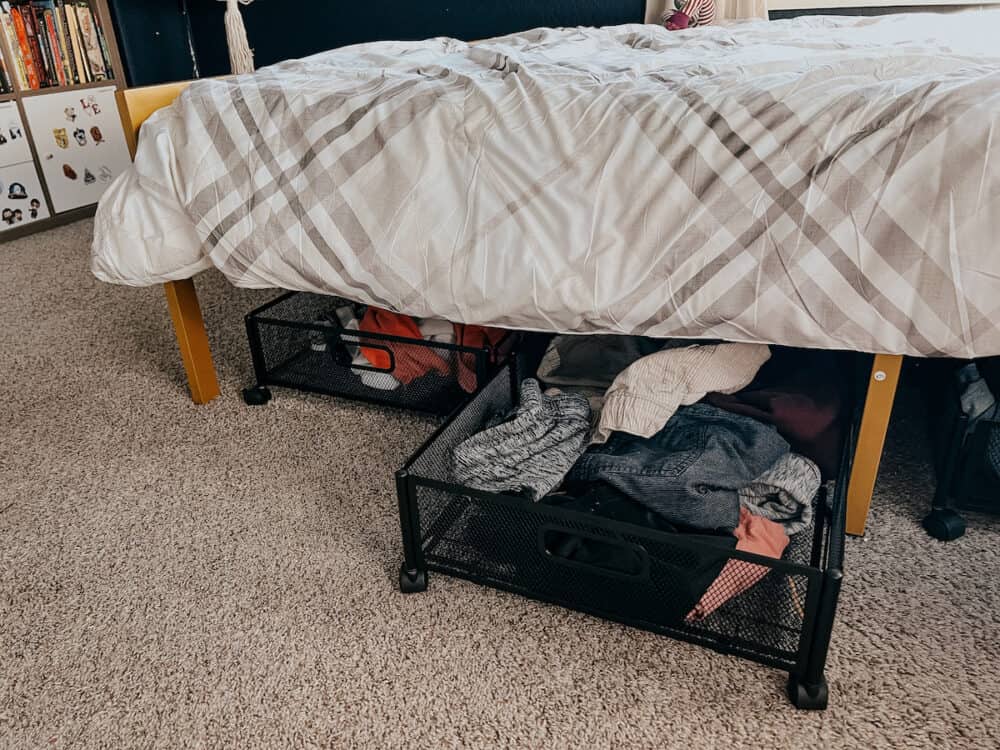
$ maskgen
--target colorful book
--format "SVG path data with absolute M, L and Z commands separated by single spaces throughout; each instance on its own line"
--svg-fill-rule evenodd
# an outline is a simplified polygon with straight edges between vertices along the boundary
M 60 3 L 53 2 L 53 17 L 59 45 L 62 53 L 63 71 L 68 83 L 73 84 L 78 82 L 75 77 L 75 72 L 73 68 L 72 54 L 66 33 L 65 19 L 64 10 L 60 7 Z
M 26 10 L 30 9 L 30 20 L 39 46 L 41 50 L 42 73 L 48 86 L 57 86 L 59 82 L 56 73 L 55 52 L 51 46 L 42 9 L 36 0 L 28 0 Z M 36 57 L 36 62 L 40 58 Z
M 20 7 L 11 7 L 10 10 L 13 24 L 18 42 L 21 57 L 25 65 L 29 88 L 33 90 L 39 89 L 41 85 L 37 67 L 34 60 L 34 52 L 29 40 L 28 31 Z
M 26 90 L 30 88 L 27 72 L 20 48 L 11 13 L 9 2 L 1 2 L 0 7 L 0 24 L 3 28 L 4 37 L 10 54 L 9 58 L 13 61 L 14 75 L 21 90 Z
M 53 7 L 43 7 L 42 14 L 42 19 L 45 24 L 45 29 L 51 52 L 53 66 L 56 79 L 59 85 L 65 87 L 69 82 L 66 75 L 63 54 L 61 49 L 55 24 L 54 11 L 54 4 L 50 1 L 44 5 L 53 6 Z
M 105 80 L 108 76 L 93 15 L 89 3 L 83 0 L 77 3 L 78 16 L 80 23 L 80 28 L 87 60 L 95 81 Z
M 0 91 L 6 92 L 16 84 L 24 90 L 52 87 L 66 87 L 114 78 L 108 36 L 105 32 L 98 10 L 90 0 L 0 0 L 0 43 L 7 44 L 10 54 L 5 60 L 0 60 Z
M 72 2 L 67 2 L 66 6 L 67 10 L 67 15 L 72 34 L 72 38 L 74 49 L 74 53 L 80 72 L 81 83 L 88 83 L 94 80 L 88 63 L 80 27 L 80 18 L 76 4 Z
M 25 28 L 34 63 L 41 87 L 49 87 L 51 83 L 48 72 L 50 66 L 44 46 L 44 40 L 40 35 L 36 24 L 32 6 L 26 1 L 19 9 Z
M 46 72 L 51 84 L 55 86 L 66 86 L 65 72 L 63 68 L 62 53 L 57 35 L 55 31 L 54 16 L 55 6 L 53 0 L 30 0 L 36 29 L 46 57 L 47 66 Z
M 107 77 L 109 79 L 114 79 L 114 74 L 110 50 L 99 14 L 96 10 L 92 9 L 92 14 L 100 45 Z
M 5 61 L 0 57 L 0 93 L 6 94 L 11 92 L 13 89 L 11 79 L 9 75 Z

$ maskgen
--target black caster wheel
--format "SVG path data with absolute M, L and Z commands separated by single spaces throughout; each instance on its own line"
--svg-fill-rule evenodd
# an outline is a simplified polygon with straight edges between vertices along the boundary
M 254 406 L 261 406 L 266 404 L 271 400 L 272 395 L 269 389 L 265 387 L 255 387 L 243 389 L 242 393 L 243 399 L 247 405 Z
M 923 519 L 922 526 L 931 537 L 943 541 L 952 541 L 964 535 L 966 531 L 966 523 L 962 516 L 955 511 L 950 509 L 939 508 L 933 510 Z
M 428 584 L 426 571 L 411 571 L 406 568 L 405 565 L 401 566 L 399 580 L 401 592 L 405 594 L 420 593 L 426 591 Z
M 828 707 L 829 691 L 828 684 L 824 677 L 819 683 L 810 685 L 800 682 L 798 677 L 790 674 L 788 682 L 788 697 L 795 707 L 802 710 L 824 710 Z

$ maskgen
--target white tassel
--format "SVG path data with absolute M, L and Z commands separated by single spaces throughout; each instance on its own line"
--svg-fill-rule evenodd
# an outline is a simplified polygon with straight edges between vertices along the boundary
M 250 73 L 255 70 L 253 53 L 250 47 L 242 17 L 240 13 L 237 0 L 227 0 L 227 9 L 225 15 L 225 24 L 232 74 L 238 74 Z

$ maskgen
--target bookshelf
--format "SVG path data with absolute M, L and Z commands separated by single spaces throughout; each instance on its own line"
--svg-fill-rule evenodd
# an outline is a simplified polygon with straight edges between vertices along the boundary
M 67 0 L 63 3 L 17 1 L 13 3 L 0 2 L 0 49 L 3 65 L 1 85 L 8 82 L 10 90 L 0 95 L 0 243 L 93 215 L 100 193 L 127 164 L 127 144 L 115 101 L 115 92 L 125 87 L 125 72 L 107 0 Z M 47 69 L 53 84 L 32 89 L 23 67 L 19 73 L 20 46 L 12 47 L 10 34 L 4 27 L 4 6 L 23 12 L 43 11 L 71 4 L 88 5 L 105 43 L 96 50 L 100 61 L 80 60 L 88 47 L 77 31 L 78 48 L 69 47 L 68 26 L 53 26 L 43 57 L 42 72 L 36 68 L 35 78 L 41 78 Z M 100 66 L 109 67 L 110 77 L 98 81 Z M 59 45 L 51 58 L 53 44 Z

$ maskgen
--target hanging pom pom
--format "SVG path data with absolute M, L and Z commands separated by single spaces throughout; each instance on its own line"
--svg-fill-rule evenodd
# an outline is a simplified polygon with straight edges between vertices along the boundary
M 227 9 L 225 15 L 225 24 L 232 74 L 252 73 L 255 68 L 254 64 L 253 53 L 250 47 L 242 17 L 238 5 L 238 0 L 227 0 Z M 245 5 L 250 0 L 243 0 Z

